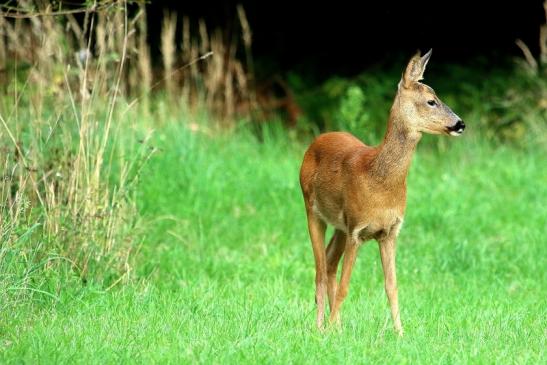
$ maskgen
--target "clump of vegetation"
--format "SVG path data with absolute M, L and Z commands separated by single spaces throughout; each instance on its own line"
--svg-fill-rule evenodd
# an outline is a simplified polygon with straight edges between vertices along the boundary
M 517 61 L 513 67 L 493 68 L 484 71 L 488 76 L 479 75 L 479 71 L 455 65 L 438 66 L 428 75 L 430 83 L 441 97 L 469 123 L 468 132 L 475 133 L 486 139 L 523 146 L 532 143 L 539 145 L 544 144 L 547 131 L 547 78 L 539 72 L 531 72 L 529 65 Z M 301 87 L 298 100 L 307 117 L 302 123 L 317 123 L 322 129 L 333 130 L 340 129 L 347 130 L 369 141 L 378 142 L 384 132 L 389 110 L 395 94 L 400 75 L 397 71 L 385 71 L 371 70 L 351 79 L 331 78 L 315 89 L 306 90 L 296 76 L 292 78 L 296 89 Z
M 0 147 L 2 151 L 0 191 L 0 228 L 1 233 L 0 264 L 3 304 L 11 306 L 28 297 L 45 296 L 55 298 L 65 283 L 75 281 L 86 284 L 89 279 L 107 288 L 129 280 L 132 270 L 132 261 L 141 238 L 136 227 L 138 220 L 134 196 L 134 189 L 141 165 L 152 153 L 146 146 L 146 132 L 133 122 L 139 111 L 124 102 L 122 88 L 130 86 L 123 80 L 130 80 L 127 67 L 130 35 L 124 8 L 100 8 L 97 14 L 86 10 L 83 29 L 69 13 L 62 20 L 48 13 L 51 9 L 41 9 L 45 14 L 34 15 L 27 19 L 1 17 L 0 24 L 1 31 L 0 53 L 5 73 L 0 110 Z M 135 132 L 139 127 L 145 140 L 139 146 Z M 98 55 L 91 57 L 92 40 Z

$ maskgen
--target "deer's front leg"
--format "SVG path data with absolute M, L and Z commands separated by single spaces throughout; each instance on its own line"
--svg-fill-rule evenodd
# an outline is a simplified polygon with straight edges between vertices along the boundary
M 391 314 L 395 330 L 401 337 L 403 334 L 403 328 L 401 322 L 398 301 L 398 293 L 396 275 L 396 235 L 391 235 L 379 241 L 379 243 L 381 258 L 385 281 L 385 289 L 389 302 L 391 310 Z

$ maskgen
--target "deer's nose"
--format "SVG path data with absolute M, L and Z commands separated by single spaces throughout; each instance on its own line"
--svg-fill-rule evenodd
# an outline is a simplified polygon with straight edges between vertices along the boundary
M 458 135 L 462 134 L 465 128 L 465 124 L 462 120 L 458 120 L 454 125 L 448 128 L 450 132 L 451 135 Z

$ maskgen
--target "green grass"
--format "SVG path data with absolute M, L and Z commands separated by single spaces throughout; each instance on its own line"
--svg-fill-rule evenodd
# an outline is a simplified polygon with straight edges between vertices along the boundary
M 0 316 L 0 363 L 299 363 L 545 363 L 546 299 L 547 174 L 544 150 L 518 149 L 479 142 L 473 132 L 438 144 L 430 137 L 419 147 L 410 173 L 408 207 L 397 256 L 400 300 L 405 337 L 400 340 L 392 330 L 377 245 L 371 241 L 360 249 L 348 296 L 342 308 L 343 328 L 322 334 L 315 330 L 314 268 L 298 181 L 299 164 L 307 143 L 275 130 L 266 132 L 261 144 L 245 129 L 226 136 L 209 137 L 171 124 L 157 130 L 151 143 L 162 150 L 145 166 L 137 195 L 139 230 L 145 232 L 137 259 L 133 282 L 108 290 L 91 282 L 85 287 L 76 280 L 51 284 L 56 290 L 49 295 L 38 293 Z

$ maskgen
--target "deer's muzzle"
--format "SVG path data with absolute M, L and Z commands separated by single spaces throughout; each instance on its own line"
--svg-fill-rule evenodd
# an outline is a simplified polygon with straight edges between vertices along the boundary
M 462 134 L 465 128 L 465 124 L 462 120 L 458 120 L 453 126 L 447 128 L 447 132 L 451 135 L 454 136 L 458 136 Z

